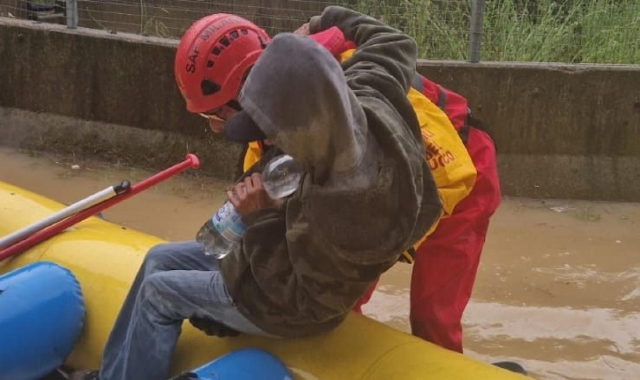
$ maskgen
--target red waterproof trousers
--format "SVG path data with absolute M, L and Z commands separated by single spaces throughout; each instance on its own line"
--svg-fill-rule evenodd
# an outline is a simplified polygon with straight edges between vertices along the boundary
M 471 295 L 490 219 L 500 203 L 501 196 L 497 170 L 495 148 L 492 140 L 486 133 L 474 128 L 470 128 L 466 146 L 477 171 L 477 179 L 471 193 L 456 206 L 452 215 L 441 220 L 436 229 L 417 249 L 412 275 L 410 294 L 410 317 L 412 333 L 416 336 L 453 351 L 462 352 L 462 315 Z M 377 284 L 373 284 L 354 307 L 354 311 L 361 313 L 361 306 L 368 302 Z

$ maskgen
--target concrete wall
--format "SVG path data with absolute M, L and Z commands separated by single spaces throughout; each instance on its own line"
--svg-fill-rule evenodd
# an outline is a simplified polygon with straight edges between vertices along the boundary
M 202 117 L 187 112 L 173 78 L 173 65 L 174 51 L 177 41 L 128 35 L 114 35 L 101 31 L 86 29 L 71 31 L 62 26 L 4 19 L 0 19 L 0 108 L 0 140 L 8 144 L 17 145 L 30 149 L 49 149 L 69 153 L 97 155 L 159 168 L 183 159 L 188 150 L 199 155 L 204 168 L 200 171 L 229 179 L 234 176 L 241 147 L 228 144 L 208 131 Z
M 467 97 L 475 114 L 493 128 L 498 147 L 501 181 L 505 194 L 541 197 L 640 201 L 640 66 L 490 63 L 471 64 L 456 62 L 422 62 L 419 69 L 422 74 Z
M 226 143 L 206 131 L 202 118 L 187 113 L 174 81 L 172 68 L 176 41 L 82 29 L 71 31 L 62 26 L 5 19 L 0 21 L 0 142 L 35 149 L 48 149 L 116 158 L 121 161 L 161 167 L 182 159 L 188 150 L 202 157 L 204 172 L 228 179 L 233 177 L 240 154 L 240 147 Z M 476 114 L 492 127 L 498 145 L 501 182 L 506 195 L 565 198 L 640 201 L 640 67 L 608 66 L 508 64 L 421 61 L 419 71 L 446 86 L 467 96 Z

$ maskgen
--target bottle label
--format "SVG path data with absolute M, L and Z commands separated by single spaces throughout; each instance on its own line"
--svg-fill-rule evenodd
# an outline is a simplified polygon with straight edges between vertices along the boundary
M 246 227 L 242 221 L 240 215 L 231 203 L 227 201 L 212 218 L 212 223 L 214 227 L 224 238 L 233 243 L 238 243 L 241 241 L 242 235 L 246 228 Z

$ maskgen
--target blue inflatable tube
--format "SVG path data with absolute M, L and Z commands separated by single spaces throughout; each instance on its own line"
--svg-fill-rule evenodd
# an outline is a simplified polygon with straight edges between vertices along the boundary
M 0 380 L 33 380 L 41 378 L 61 366 L 72 350 L 82 330 L 84 315 L 84 304 L 79 284 L 70 271 L 56 264 L 47 262 L 37 262 L 0 276 Z
M 200 380 L 293 380 L 293 376 L 282 362 L 277 358 L 264 350 L 251 348 L 247 348 L 234 351 L 222 356 L 215 360 L 192 371 L 196 376 Z

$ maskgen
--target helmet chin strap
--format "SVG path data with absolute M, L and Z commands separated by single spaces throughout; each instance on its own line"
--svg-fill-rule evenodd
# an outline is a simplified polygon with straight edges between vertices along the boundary
M 262 37 L 258 36 L 258 38 L 260 42 L 262 50 L 266 49 L 267 43 L 263 41 Z
M 231 108 L 238 112 L 242 111 L 242 107 L 238 101 L 236 100 L 230 100 L 226 105 Z

